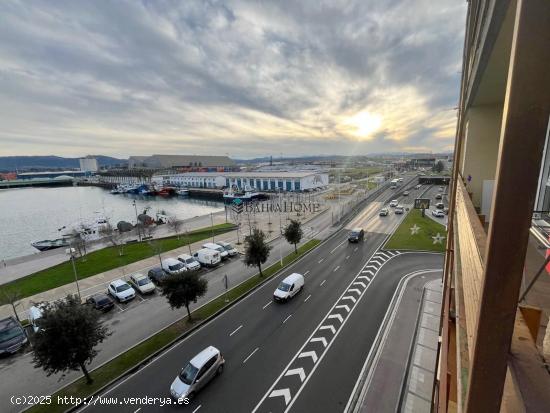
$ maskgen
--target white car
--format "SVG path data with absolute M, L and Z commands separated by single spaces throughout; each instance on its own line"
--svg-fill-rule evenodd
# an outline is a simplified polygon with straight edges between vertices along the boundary
M 389 205 L 391 207 L 397 207 L 398 205 L 398 200 L 392 200 Z
M 200 263 L 193 257 L 187 254 L 182 254 L 177 257 L 178 260 L 182 262 L 189 271 L 196 271 L 200 269 L 201 267 Z
M 135 290 L 126 282 L 120 279 L 118 279 L 113 281 L 109 284 L 107 292 L 117 300 L 120 302 L 126 302 L 131 300 L 135 298 Z
M 154 292 L 156 287 L 148 276 L 140 273 L 131 274 L 130 278 L 129 283 L 142 294 L 150 294 Z
M 216 242 L 216 244 L 220 246 L 227 252 L 230 257 L 235 256 L 239 253 L 238 252 L 236 248 L 235 248 L 229 243 L 223 241 Z
M 432 210 L 432 215 L 435 217 L 441 218 L 445 216 L 444 212 L 440 210 L 435 209 L 437 210 Z
M 225 248 L 217 244 L 213 243 L 206 243 L 202 245 L 202 248 L 208 249 L 219 252 L 220 256 L 222 260 L 225 260 L 229 258 L 229 253 L 225 249 Z
M 183 272 L 187 271 L 187 269 L 185 265 L 179 260 L 174 258 L 167 258 L 163 260 L 162 259 L 161 265 L 163 270 L 170 275 L 174 275 L 183 273 Z

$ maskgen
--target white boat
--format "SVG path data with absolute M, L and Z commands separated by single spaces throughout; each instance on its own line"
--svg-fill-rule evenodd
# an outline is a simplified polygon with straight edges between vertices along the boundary
M 73 237 L 77 234 L 86 241 L 90 241 L 97 240 L 103 237 L 102 233 L 109 225 L 108 220 L 102 215 L 99 214 L 92 219 L 76 223 L 68 227 L 63 227 L 58 230 L 61 231 L 65 231 L 62 234 L 64 238 L 68 238 Z
M 176 190 L 176 194 L 179 196 L 189 196 L 189 190 L 185 188 L 181 188 L 181 189 Z

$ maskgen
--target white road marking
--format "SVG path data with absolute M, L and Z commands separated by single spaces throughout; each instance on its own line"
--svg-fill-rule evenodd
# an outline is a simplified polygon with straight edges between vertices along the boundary
M 354 285 L 361 285 L 364 289 L 366 286 L 366 284 L 362 283 L 364 282 L 357 281 L 352 284 Z
M 324 258 L 323 258 L 318 261 L 319 264 L 323 262 Z
M 192 413 L 196 413 L 202 406 L 203 405 L 199 405 L 196 409 L 194 409 Z
M 339 244 L 332 250 L 330 251 L 330 255 L 331 254 L 343 244 L 348 241 L 346 240 L 343 241 Z
M 358 249 L 358 247 L 355 247 L 354 251 L 355 253 Z
M 135 413 L 139 412 L 141 409 L 141 407 L 137 409 L 133 412 Z
M 345 260 L 346 258 L 346 260 L 350 258 L 349 254 L 348 256 L 346 256 Z
M 310 296 L 309 294 L 307 298 L 306 296 L 306 299 L 303 301 L 305 302 L 311 297 L 311 293 Z
M 327 342 L 325 338 L 323 337 L 315 337 L 310 340 L 310 342 L 321 342 L 325 348 L 326 346 L 327 348 Z
M 332 314 L 328 316 L 327 319 L 331 319 L 335 318 L 339 320 L 341 324 L 343 321 L 343 317 L 339 314 Z
M 271 304 L 272 304 L 273 301 L 269 301 L 266 305 L 263 306 L 263 310 L 264 309 Z
M 367 276 L 361 276 L 357 278 L 360 279 L 365 279 L 369 282 L 372 281 L 370 280 L 372 279 Z
M 356 302 L 356 298 L 352 296 L 345 296 L 340 300 L 343 300 L 348 299 L 353 301 L 354 304 Z
M 336 272 L 340 267 L 341 266 L 336 266 L 338 267 L 334 268 L 333 272 Z
M 310 357 L 313 361 L 315 364 L 318 359 L 317 353 L 314 351 L 308 351 L 299 354 L 298 358 L 303 358 Z
M 285 405 L 289 405 L 288 404 L 291 398 L 290 391 L 288 388 L 283 389 L 273 390 L 269 396 L 270 397 L 274 397 L 283 396 L 285 400 Z
M 282 323 L 285 323 L 288 319 L 292 317 L 292 314 L 291 314 L 285 318 Z
M 336 333 L 334 332 L 336 331 L 334 326 L 330 325 L 325 325 L 327 326 L 322 326 L 318 329 L 321 330 L 327 329 L 331 330 L 332 334 Z
M 326 279 L 324 280 L 320 283 L 320 286 L 324 286 L 323 285 L 326 281 Z
M 304 381 L 306 376 L 303 368 L 295 368 L 297 369 L 292 369 L 288 370 L 285 374 L 285 376 L 297 375 L 301 378 L 300 379 L 302 383 Z
M 244 326 L 242 325 L 239 326 L 239 327 L 234 330 L 234 331 L 229 334 L 230 337 L 233 335 Z
M 349 314 L 350 310 L 350 309 L 348 305 L 339 305 L 334 308 L 336 309 L 342 308 L 346 309 L 346 310 Z
M 304 276 L 308 274 L 310 271 L 309 270 L 305 272 L 304 275 Z
M 355 288 L 351 289 L 348 290 L 349 293 L 354 292 L 359 293 L 357 294 L 361 295 L 361 291 L 359 289 Z
M 255 348 L 257 349 L 253 350 L 251 354 L 243 360 L 243 364 L 247 362 L 250 358 L 251 357 L 259 350 L 259 348 Z

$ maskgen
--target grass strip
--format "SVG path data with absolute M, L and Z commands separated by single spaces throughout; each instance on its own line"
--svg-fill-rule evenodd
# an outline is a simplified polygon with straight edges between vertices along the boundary
M 144 242 L 124 245 L 124 256 L 119 256 L 119 251 L 117 247 L 112 246 L 88 253 L 86 256 L 75 260 L 78 278 L 82 279 L 151 257 L 156 254 L 155 249 L 145 240 Z M 72 265 L 70 260 L 62 263 L 26 276 L 1 286 L 2 289 L 8 292 L 17 292 L 22 298 L 31 296 L 75 281 Z M 226 233 L 236 227 L 232 224 L 228 223 L 200 229 L 190 232 L 186 235 L 174 236 L 152 240 L 157 248 L 163 253 L 210 237 L 214 234 Z
M 422 217 L 422 212 L 418 209 L 412 209 L 385 245 L 385 249 L 430 251 L 441 252 L 445 252 L 445 247 L 447 232 L 444 226 L 428 216 Z M 443 237 L 442 241 L 438 243 L 434 243 L 434 239 L 438 234 Z M 411 230 L 416 226 L 418 231 Z M 427 210 L 426 214 L 432 213 Z
M 53 394 L 49 405 L 36 405 L 25 411 L 32 413 L 43 412 L 64 412 L 72 406 L 59 401 L 68 400 L 72 397 L 82 400 L 90 396 L 115 379 L 128 371 L 162 348 L 168 345 L 200 322 L 205 320 L 226 306 L 228 306 L 253 289 L 270 278 L 279 271 L 292 263 L 319 244 L 321 240 L 313 239 L 300 246 L 297 253 L 291 253 L 283 258 L 283 266 L 279 261 L 263 270 L 262 278 L 257 274 L 231 289 L 226 293 L 205 304 L 192 312 L 193 322 L 189 321 L 186 316 L 110 361 L 90 372 L 94 382 L 89 386 L 83 377 L 61 389 Z

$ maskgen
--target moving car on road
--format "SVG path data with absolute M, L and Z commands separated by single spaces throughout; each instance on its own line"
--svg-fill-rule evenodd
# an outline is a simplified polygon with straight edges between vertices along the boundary
M 176 258 L 184 264 L 188 271 L 196 271 L 200 269 L 200 264 L 196 259 L 191 256 L 187 254 L 181 254 Z
M 0 321 L 0 354 L 12 354 L 16 352 L 27 343 L 27 338 L 21 325 L 14 317 L 10 316 Z
M 395 214 L 400 215 L 398 214 L 403 214 L 404 212 L 404 208 L 401 206 L 397 206 L 395 209 Z
M 160 267 L 152 267 L 148 272 L 148 276 L 151 280 L 157 284 L 162 284 L 163 280 L 169 275 Z
M 129 282 L 134 288 L 142 294 L 149 294 L 154 293 L 156 287 L 148 276 L 140 273 L 131 274 Z
M 352 229 L 348 236 L 348 241 L 351 242 L 360 242 L 364 240 L 364 230 L 361 228 L 355 228 L 353 229 Z
M 120 279 L 118 279 L 113 281 L 109 284 L 107 292 L 117 300 L 120 302 L 126 302 L 131 300 L 135 298 L 135 290 L 126 282 Z
M 171 385 L 170 390 L 171 396 L 176 399 L 193 399 L 197 392 L 201 389 L 216 376 L 223 372 L 225 361 L 220 351 L 213 346 L 209 346 L 194 357 L 190 361 L 181 371 Z
M 403 196 L 408 196 L 409 195 L 409 191 L 404 191 L 403 194 Z
M 91 306 L 95 309 L 103 312 L 107 312 L 114 308 L 114 303 L 111 298 L 107 294 L 99 293 L 94 295 L 87 298 L 86 300 L 86 304 Z
M 170 275 L 175 275 L 180 274 L 186 271 L 187 271 L 187 269 L 183 263 L 177 259 L 173 258 L 167 258 L 161 261 L 162 269 L 167 273 Z
M 387 216 L 389 215 L 389 211 L 388 208 L 382 208 L 379 213 L 379 216 Z
M 285 278 L 279 285 L 274 294 L 274 301 L 281 301 L 286 302 L 303 289 L 304 285 L 304 276 L 298 273 L 293 273 Z
M 391 207 L 397 207 L 398 205 L 398 200 L 392 200 L 389 205 Z
M 437 194 L 435 197 L 435 199 L 440 200 L 442 199 L 442 195 L 441 194 Z
M 420 189 L 422 185 L 421 184 L 417 184 L 415 187 L 415 189 Z
M 434 209 L 436 210 L 432 210 L 432 215 L 435 217 L 441 218 L 445 216 L 444 212 L 440 210 Z
M 436 204 L 436 209 L 444 210 L 443 209 L 445 208 L 444 203 L 440 202 Z
M 237 249 L 236 249 L 229 243 L 223 241 L 219 241 L 215 243 L 220 246 L 227 252 L 230 257 L 236 256 L 238 253 Z

